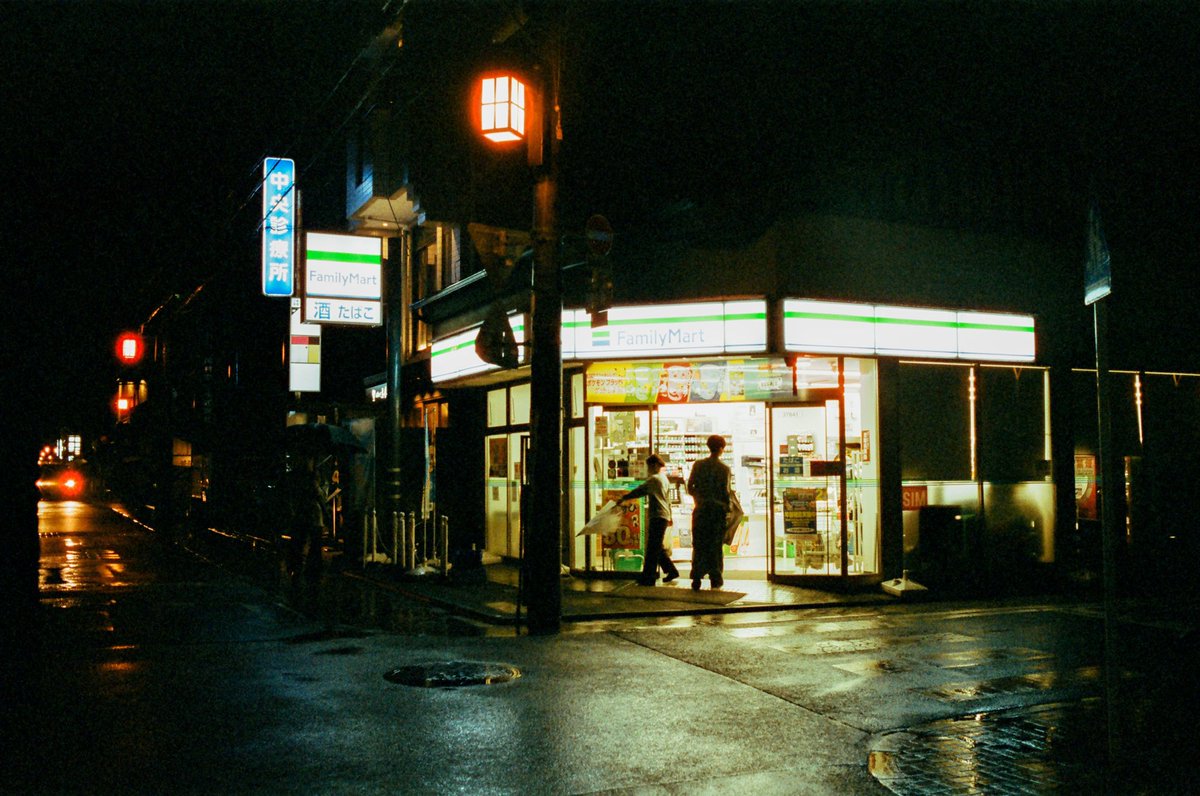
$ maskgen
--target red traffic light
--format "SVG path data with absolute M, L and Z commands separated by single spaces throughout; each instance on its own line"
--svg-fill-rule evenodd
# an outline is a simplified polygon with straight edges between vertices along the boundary
M 118 360 L 125 365 L 134 365 L 141 361 L 144 351 L 144 340 L 140 334 L 131 331 L 122 333 L 118 336 L 115 349 Z

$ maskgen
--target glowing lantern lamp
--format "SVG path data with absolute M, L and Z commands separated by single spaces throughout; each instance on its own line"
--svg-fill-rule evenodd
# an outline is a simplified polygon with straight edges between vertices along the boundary
M 125 332 L 118 337 L 116 345 L 116 352 L 118 359 L 122 364 L 129 365 L 137 364 L 141 360 L 144 349 L 143 337 L 135 332 Z
M 526 109 L 526 85 L 510 74 L 483 78 L 481 88 L 481 132 L 484 137 L 494 142 L 500 143 L 521 141 L 525 138 Z

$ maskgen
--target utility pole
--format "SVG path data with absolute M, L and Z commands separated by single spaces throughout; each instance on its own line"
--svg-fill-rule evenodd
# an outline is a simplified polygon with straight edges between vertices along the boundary
M 540 94 L 541 152 L 540 163 L 535 163 L 533 242 L 534 246 L 532 315 L 531 402 L 532 497 L 527 504 L 533 515 L 526 519 L 529 532 L 524 554 L 525 580 L 530 634 L 552 635 L 560 631 L 562 601 L 560 539 L 562 528 L 562 365 L 561 346 L 562 304 L 556 228 L 558 119 L 557 70 L 552 68 L 543 77 Z M 555 41 L 548 64 L 553 67 L 558 60 Z

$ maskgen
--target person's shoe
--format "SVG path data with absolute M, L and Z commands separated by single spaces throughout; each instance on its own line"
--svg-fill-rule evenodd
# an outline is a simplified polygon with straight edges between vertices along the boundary
M 719 580 L 717 581 L 710 581 L 712 589 L 716 590 L 720 590 L 723 586 L 723 580 Z
M 641 586 L 656 586 L 657 579 L 650 581 L 639 579 L 635 582 Z
M 697 580 L 693 580 L 691 583 L 691 589 L 694 591 L 699 591 L 701 587 L 701 582 Z
M 679 573 L 678 572 L 668 575 L 663 578 L 663 584 L 669 583 L 675 580 L 679 577 Z

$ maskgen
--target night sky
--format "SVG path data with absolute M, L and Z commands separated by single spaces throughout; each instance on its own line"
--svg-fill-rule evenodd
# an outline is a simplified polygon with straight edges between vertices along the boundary
M 594 148 L 593 172 L 574 175 L 576 182 L 612 178 L 596 195 L 612 217 L 711 192 L 713 174 L 727 175 L 735 191 L 769 190 L 783 153 L 798 144 L 838 140 L 916 147 L 936 143 L 1021 157 L 1026 152 L 1068 160 L 1075 173 L 1098 173 L 1115 267 L 1132 245 L 1148 250 L 1154 273 L 1124 280 L 1129 298 L 1122 310 L 1177 325 L 1171 345 L 1189 345 L 1197 318 L 1192 299 L 1200 213 L 1195 164 L 1200 159 L 1200 16 L 1193 3 L 1150 3 L 1132 11 L 1095 3 L 662 3 L 594 3 L 575 14 L 575 114 L 563 117 L 577 148 Z M 335 219 L 343 201 L 343 146 L 335 133 L 365 83 L 353 64 L 385 17 L 386 2 L 45 2 L 0 4 L 0 72 L 4 75 L 2 131 L 6 378 L 14 410 L 49 429 L 102 424 L 115 376 L 110 347 L 117 330 L 140 324 L 165 297 L 211 278 L 241 279 L 257 290 L 256 190 L 261 159 L 268 154 L 297 158 L 315 216 Z M 1081 279 L 1082 260 L 1064 264 L 1064 278 Z M 1078 208 L 1081 258 L 1085 207 Z M 468 21 L 476 3 L 457 6 Z
M 255 193 L 264 155 L 289 155 L 314 171 L 323 159 L 341 171 L 345 152 L 331 137 L 339 121 L 311 111 L 339 98 L 334 88 L 369 39 L 383 3 L 44 2 L 0 4 L 0 70 L 4 75 L 3 155 L 6 293 L 14 298 L 4 324 L 23 372 L 23 413 L 48 431 L 105 423 L 116 376 L 111 346 L 119 329 L 139 326 L 169 294 L 189 290 L 207 278 L 253 268 L 258 246 L 254 227 L 261 200 Z M 325 192 L 340 201 L 340 184 Z M 258 275 L 243 275 L 252 291 Z

